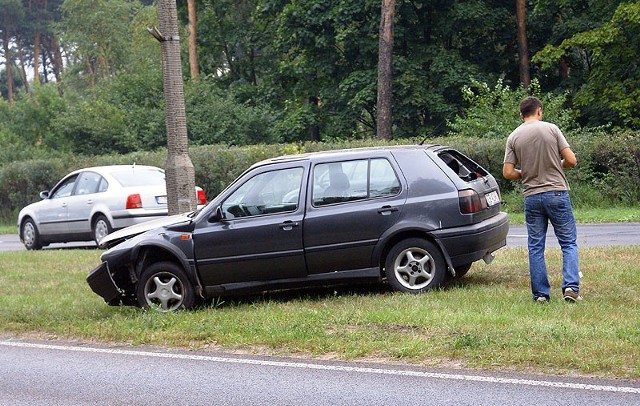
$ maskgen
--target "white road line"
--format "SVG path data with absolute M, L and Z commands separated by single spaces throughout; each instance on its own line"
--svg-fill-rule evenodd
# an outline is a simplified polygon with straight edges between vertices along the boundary
M 418 371 L 361 367 L 354 367 L 335 365 L 328 365 L 297 362 L 272 361 L 253 359 L 231 358 L 210 356 L 125 350 L 119 349 L 110 349 L 40 344 L 9 341 L 0 341 L 0 345 L 11 347 L 34 348 L 55 350 L 110 354 L 161 358 L 194 360 L 212 362 L 294 368 L 363 373 L 404 376 L 480 382 L 548 387 L 556 388 L 575 389 L 593 391 L 640 394 L 640 388 L 634 387 L 582 384 L 578 383 L 492 377 L 475 375 L 424 372 Z

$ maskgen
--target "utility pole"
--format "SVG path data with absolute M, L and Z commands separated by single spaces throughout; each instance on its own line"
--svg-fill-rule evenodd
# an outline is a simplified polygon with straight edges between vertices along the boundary
M 161 43 L 163 74 L 168 155 L 165 168 L 168 206 L 168 210 L 170 215 L 193 211 L 196 207 L 195 182 L 195 172 L 188 150 L 188 142 L 180 50 L 180 43 L 176 4 L 176 0 L 158 0 L 158 10 L 160 26 L 160 30 L 154 27 L 148 31 Z

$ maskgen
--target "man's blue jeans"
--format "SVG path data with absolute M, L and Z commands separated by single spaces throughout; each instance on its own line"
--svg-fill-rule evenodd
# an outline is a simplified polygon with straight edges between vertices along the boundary
M 563 276 L 562 291 L 569 287 L 578 293 L 579 289 L 579 269 L 576 226 L 570 199 L 567 191 L 552 191 L 526 196 L 525 201 L 525 215 L 528 233 L 529 268 L 531 280 L 531 287 L 534 300 L 540 297 L 550 298 L 550 287 L 544 255 L 548 223 L 551 222 L 563 255 Z

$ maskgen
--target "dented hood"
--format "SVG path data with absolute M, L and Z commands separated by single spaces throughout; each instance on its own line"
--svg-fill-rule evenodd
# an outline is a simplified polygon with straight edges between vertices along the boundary
M 150 230 L 154 229 L 191 221 L 193 213 L 184 213 L 176 215 L 164 217 L 157 219 L 148 221 L 119 230 L 107 235 L 102 239 L 100 241 L 99 247 L 104 248 L 108 248 L 118 244 L 123 241 Z

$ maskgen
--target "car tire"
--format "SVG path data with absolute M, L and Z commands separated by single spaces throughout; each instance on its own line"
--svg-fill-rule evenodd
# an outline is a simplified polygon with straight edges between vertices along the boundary
M 412 238 L 401 241 L 392 248 L 387 257 L 385 265 L 385 274 L 389 283 L 394 290 L 410 293 L 421 293 L 438 287 L 444 282 L 446 271 L 446 265 L 443 257 L 439 249 L 432 243 L 426 240 L 418 238 Z
M 92 226 L 92 230 L 93 238 L 97 245 L 99 246 L 100 240 L 112 232 L 113 230 L 107 218 L 103 215 L 99 215 L 94 221 Z
M 21 227 L 21 232 L 20 236 L 22 241 L 24 245 L 27 250 L 37 250 L 41 249 L 43 245 L 41 239 L 39 232 L 36 225 L 32 219 L 28 218 L 23 223 Z
M 139 307 L 156 309 L 162 312 L 171 312 L 182 308 L 187 309 L 192 308 L 195 303 L 195 295 L 193 286 L 181 267 L 172 262 L 165 261 L 153 264 L 143 271 L 137 285 L 136 292 Z

